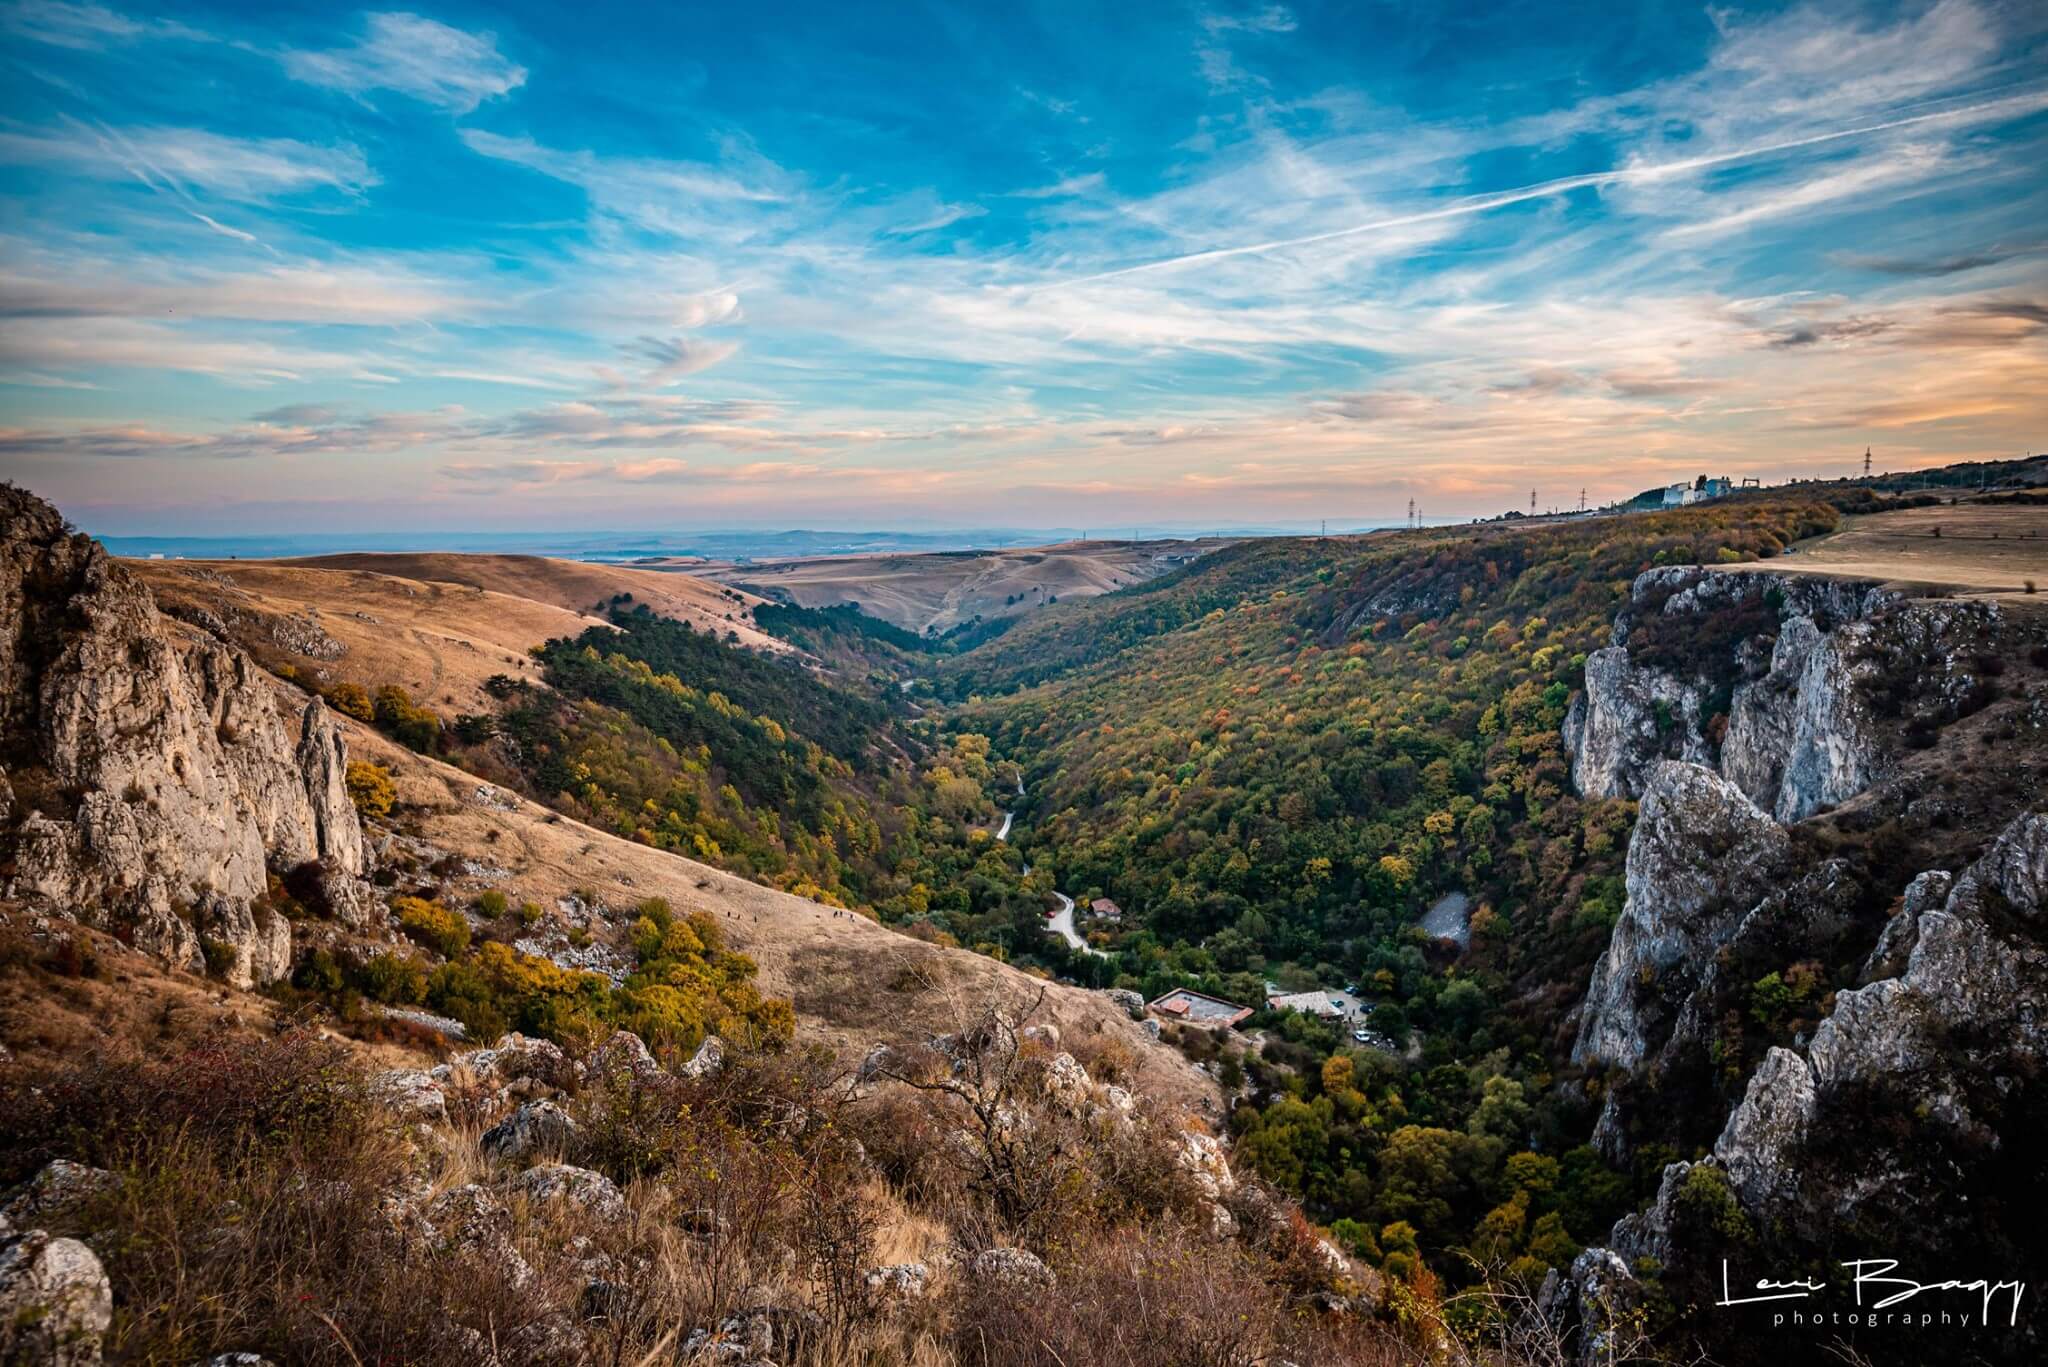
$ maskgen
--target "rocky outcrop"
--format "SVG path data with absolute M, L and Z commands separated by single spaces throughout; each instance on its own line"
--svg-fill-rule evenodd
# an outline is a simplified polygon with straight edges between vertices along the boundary
M 345 754 L 339 730 L 318 699 L 294 701 L 240 649 L 161 616 L 148 590 L 92 540 L 69 531 L 53 508 L 18 489 L 0 486 L 0 764 L 13 801 L 0 828 L 0 864 L 11 869 L 0 893 L 106 930 L 193 971 L 212 966 L 243 987 L 278 977 L 290 968 L 290 929 L 265 903 L 268 875 L 317 861 L 339 875 L 360 875 L 366 867 L 364 836 L 344 784 Z
M 1790 1199 L 1797 1194 L 1799 1175 L 1790 1158 L 1803 1144 L 1817 1104 L 1814 1077 L 1805 1060 L 1789 1049 L 1772 1047 L 1752 1078 L 1742 1103 L 1735 1109 L 1714 1148 L 1724 1166 L 1739 1200 L 1749 1209 Z
M 977 1281 L 1019 1291 L 1041 1291 L 1051 1288 L 1056 1280 L 1053 1273 L 1040 1258 L 1026 1250 L 1012 1247 L 991 1247 L 981 1251 L 968 1264 L 969 1274 Z
M 608 1221 L 624 1218 L 627 1208 L 623 1194 L 609 1178 L 592 1170 L 561 1163 L 539 1165 L 521 1172 L 508 1183 L 508 1188 L 535 1203 L 560 1202 Z
M 1586 796 L 1639 796 L 1649 769 L 1671 749 L 1695 763 L 1709 763 L 1711 757 L 1699 735 L 1700 699 L 1696 690 L 1668 672 L 1634 667 L 1624 647 L 1616 645 L 1589 654 L 1584 667 L 1584 688 L 1566 715 L 1564 736 L 1576 785 Z
M 486 1155 L 501 1162 L 519 1162 L 543 1153 L 558 1153 L 566 1149 L 579 1130 L 572 1116 L 552 1101 L 544 1099 L 522 1104 L 508 1117 L 482 1135 L 478 1145 Z
M 1677 758 L 1715 768 L 1780 822 L 1795 822 L 1864 791 L 1898 764 L 1913 727 L 1937 727 L 1967 709 L 1980 686 L 1975 651 L 1998 629 L 1999 609 L 1982 601 L 1914 601 L 1867 582 L 1669 566 L 1640 575 L 1614 627 L 1612 645 L 1587 657 L 1583 688 L 1569 710 L 1563 731 L 1576 785 L 1588 797 L 1638 796 L 1660 759 Z
M 101 1361 L 101 1342 L 112 1320 L 112 1292 L 99 1258 L 84 1244 L 70 1238 L 54 1238 L 40 1229 L 0 1235 L 0 1361 L 45 1364 L 55 1367 L 81 1367 Z
M 1687 1247 L 1682 1206 L 1689 1188 L 1724 1186 L 1747 1225 L 1802 1254 L 1840 1240 L 1861 1219 L 1891 1257 L 1921 1249 L 1939 1257 L 1968 1247 L 1974 1257 L 2023 1265 L 2038 1254 L 2040 1232 L 2012 1183 L 2035 1175 L 2031 1129 L 2013 1130 L 2048 1105 L 2041 1079 L 2048 1074 L 2048 813 L 2029 813 L 2011 821 L 1963 875 L 1931 871 L 1913 878 L 1880 944 L 1887 957 L 1905 956 L 1901 974 L 1842 992 L 1803 1048 L 1772 1047 L 1753 1074 L 1702 1165 L 1675 1163 L 1666 1168 L 1656 1201 L 1615 1225 L 1607 1248 L 1589 1249 L 1546 1295 L 1546 1310 L 1561 1323 L 1581 1314 L 1586 1335 L 1602 1333 L 1601 1303 L 1628 1305 L 1640 1298 L 1630 1268 L 1656 1266 L 1668 1276 L 1720 1256 L 1718 1250 Z M 2002 1349 L 2028 1361 L 2039 1346 L 2031 1329 Z M 2009 1197 L 2015 1217 L 1999 1219 Z
M 1784 869 L 1790 848 L 1786 832 L 1728 781 L 1702 766 L 1664 761 L 1651 772 L 1626 860 L 1626 903 L 1605 955 L 1595 968 L 1582 1013 L 1573 1061 L 1634 1068 L 1664 1039 L 1670 1019 L 1717 948 Z
M 1747 1209 L 1771 1214 L 1794 1213 L 1824 1220 L 1843 1216 L 1867 1200 L 1893 1211 L 1911 1209 L 1941 1185 L 1941 1174 L 1923 1171 L 1914 1154 L 1947 1145 L 1980 1153 L 2006 1143 L 1994 1120 L 2009 1109 L 2020 1086 L 2048 1063 L 2048 858 L 2048 815 L 2034 814 L 2013 821 L 1978 862 L 1956 880 L 1941 908 L 1921 911 L 1905 973 L 1840 994 L 1801 1057 L 1788 1049 L 1773 1049 L 1755 1075 L 1713 1150 Z M 1886 1143 L 1861 1129 L 1847 1102 L 1872 1095 L 1894 1098 L 1921 1122 L 1912 1143 Z M 1829 1157 L 1817 1166 L 1809 1158 L 1816 1147 Z M 1803 1165 L 1810 1173 L 1804 1182 L 1791 1175 Z

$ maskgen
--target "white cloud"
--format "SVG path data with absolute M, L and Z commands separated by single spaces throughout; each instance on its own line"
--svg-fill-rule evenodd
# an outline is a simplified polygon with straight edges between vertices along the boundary
M 48 45 L 84 50 L 154 37 L 206 40 L 208 35 L 172 20 L 137 19 L 98 5 L 66 3 L 62 0 L 19 0 L 0 9 L 0 28 L 21 37 Z
M 378 182 L 359 149 L 346 145 L 319 146 L 284 138 L 235 138 L 196 129 L 88 127 L 77 123 L 33 132 L 0 132 L 0 164 L 52 166 L 99 179 L 134 178 L 155 188 L 183 192 L 199 191 L 233 200 L 253 202 L 324 187 L 355 195 Z
M 470 112 L 485 100 L 500 97 L 523 85 L 528 72 L 499 53 L 493 33 L 472 34 L 410 13 L 379 13 L 366 16 L 366 34 L 353 46 L 323 50 L 288 50 L 280 55 L 288 73 L 296 79 L 362 98 L 373 92 L 393 91 L 456 114 Z
M 1292 11 L 1282 5 L 1274 4 L 1240 14 L 1206 13 L 1200 17 L 1201 26 L 1211 32 L 1237 31 L 1267 33 L 1287 33 L 1296 30 L 1297 21 Z
M 1725 198 L 1735 201 L 1707 217 L 1674 226 L 1662 234 L 1667 241 L 1688 241 L 1724 237 L 1765 221 L 1811 210 L 1840 201 L 1869 196 L 1877 190 L 1919 183 L 1938 171 L 1976 168 L 1983 163 L 1971 158 L 1967 168 L 1955 166 L 1944 148 L 1929 144 L 1906 144 L 1883 154 L 1860 159 L 1816 174 L 1769 186 L 1755 193 L 1716 197 L 1709 202 L 1718 206 Z M 1894 203 L 1897 197 L 1887 195 L 1885 203 Z

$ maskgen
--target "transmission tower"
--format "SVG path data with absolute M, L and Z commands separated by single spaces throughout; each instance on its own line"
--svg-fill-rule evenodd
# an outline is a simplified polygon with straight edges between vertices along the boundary
M 1407 523 L 1411 529 L 1417 525 L 1417 513 L 1415 500 L 1412 498 L 1408 502 Z
M 1870 477 L 1872 468 L 1872 455 L 1871 450 L 1867 445 L 1865 455 L 1863 461 L 1863 475 L 1866 479 Z
M 1537 491 L 1532 487 L 1530 502 L 1530 512 L 1532 516 L 1536 513 L 1537 505 Z
M 1580 512 L 1585 512 L 1587 503 L 1587 496 L 1585 488 L 1582 487 L 1579 497 L 1579 502 L 1578 507 Z

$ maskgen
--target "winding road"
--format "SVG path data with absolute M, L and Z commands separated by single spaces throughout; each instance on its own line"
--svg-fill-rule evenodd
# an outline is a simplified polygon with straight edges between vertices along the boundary
M 1075 928 L 1074 919 L 1076 904 L 1072 898 L 1054 889 L 1052 894 L 1060 904 L 1059 911 L 1046 922 L 1048 929 L 1061 938 L 1071 949 L 1104 958 L 1112 956 L 1089 945 Z M 996 840 L 1006 840 L 1012 827 L 1015 811 L 1005 811 L 1002 825 L 996 835 Z M 1020 776 L 1016 794 L 1022 798 L 1025 790 Z M 1023 871 L 1028 875 L 1031 868 L 1026 864 Z

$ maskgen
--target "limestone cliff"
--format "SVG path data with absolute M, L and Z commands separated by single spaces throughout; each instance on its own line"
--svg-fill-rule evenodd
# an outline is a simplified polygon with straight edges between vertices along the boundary
M 1652 769 L 1627 854 L 1625 908 L 1589 986 L 1572 1061 L 1634 1068 L 1667 1032 L 1669 1014 L 1744 914 L 1782 873 L 1790 844 L 1783 829 L 1727 780 L 1699 765 L 1665 760 Z
M 1915 878 L 1900 914 L 1911 949 L 1902 973 L 1841 993 L 1806 1044 L 1769 1049 L 1704 1161 L 1667 1166 L 1654 1203 L 1617 1223 L 1605 1248 L 1588 1250 L 1548 1292 L 1550 1313 L 1577 1319 L 1587 1344 L 1643 1297 L 1636 1271 L 1711 1283 L 1722 1256 L 1812 1257 L 1837 1248 L 1843 1257 L 1967 1258 L 1978 1274 L 2017 1275 L 2038 1264 L 2044 1235 L 2037 1219 L 2044 1179 L 2034 1153 L 2036 1129 L 2048 1104 L 2041 1081 L 2048 1058 L 2048 813 L 2015 817 L 1959 878 L 1937 873 Z M 2040 1331 L 2023 1317 L 2019 1330 L 1985 1343 L 1989 1360 L 2039 1360 Z
M 2048 1109 L 2048 871 L 2048 616 L 2016 604 L 1903 598 L 1871 585 L 1685 569 L 1640 576 L 1609 648 L 1594 655 L 1565 731 L 1578 781 L 1594 794 L 1641 796 L 1627 861 L 1627 903 L 1581 1005 L 1574 1058 L 1602 1106 L 1594 1143 L 1615 1162 L 1653 1142 L 1702 1159 L 1667 1166 L 1655 1200 L 1582 1255 L 1544 1298 L 1553 1317 L 1578 1318 L 1582 1344 L 1593 1345 L 1648 1295 L 1637 1274 L 1663 1276 L 1665 1297 L 1708 1296 L 1722 1254 L 1801 1261 L 1919 1250 L 1932 1260 L 1963 1248 L 2020 1267 L 2040 1258 L 2044 1232 L 1999 1211 L 2038 1208 L 2048 1188 L 2026 1149 Z M 2038 1344 L 2022 1337 L 1993 1354 L 2024 1359 Z
M 343 742 L 320 701 L 293 698 L 236 647 L 161 617 L 147 589 L 91 539 L 70 531 L 54 508 L 19 489 L 0 485 L 0 851 L 0 896 L 112 932 L 177 965 L 202 968 L 208 942 L 219 948 L 215 964 L 238 986 L 274 979 L 290 969 L 290 927 L 266 906 L 267 874 L 318 860 L 335 874 L 360 875 L 367 862 L 362 830 L 345 788 Z
M 1792 823 L 1861 792 L 1895 768 L 1901 754 L 1930 731 L 1968 710 L 1982 690 L 1976 655 L 1999 630 L 1999 609 L 1986 601 L 1911 600 L 1873 583 L 1669 566 L 1640 575 L 1615 625 L 1612 645 L 1591 655 L 1564 729 L 1576 786 L 1589 796 L 1638 796 L 1659 758 L 1679 758 L 1714 768 L 1778 821 Z

